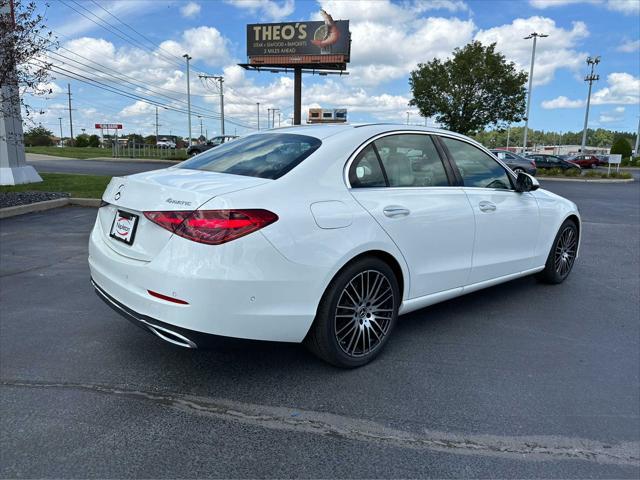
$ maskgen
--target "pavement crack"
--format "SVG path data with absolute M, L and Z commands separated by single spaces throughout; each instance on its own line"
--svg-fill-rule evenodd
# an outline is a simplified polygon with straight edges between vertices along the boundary
M 375 422 L 322 412 L 244 403 L 227 400 L 181 394 L 138 390 L 120 386 L 99 384 L 35 381 L 7 379 L 0 381 L 0 385 L 17 388 L 78 390 L 145 401 L 195 414 L 272 429 L 315 434 L 342 439 L 376 443 L 393 447 L 440 451 L 450 453 L 497 456 L 533 460 L 580 460 L 608 464 L 640 466 L 640 442 L 622 442 L 615 444 L 577 438 L 558 436 L 504 436 L 469 434 L 457 434 L 427 430 L 412 432 L 390 428 Z

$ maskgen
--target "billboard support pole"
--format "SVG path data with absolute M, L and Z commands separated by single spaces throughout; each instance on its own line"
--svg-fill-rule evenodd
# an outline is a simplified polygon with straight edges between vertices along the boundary
M 302 78 L 302 67 L 297 65 L 294 69 L 294 125 L 301 125 L 301 100 Z

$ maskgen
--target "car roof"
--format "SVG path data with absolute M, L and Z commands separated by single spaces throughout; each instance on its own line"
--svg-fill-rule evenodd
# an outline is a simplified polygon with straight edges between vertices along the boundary
M 368 135 L 373 136 L 382 133 L 397 131 L 410 131 L 445 134 L 458 137 L 469 140 L 466 136 L 453 132 L 438 128 L 392 123 L 362 123 L 360 124 L 322 124 L 300 125 L 280 127 L 260 132 L 261 133 L 288 133 L 312 136 L 322 140 L 335 135 L 342 134 L 356 133 L 360 135 Z

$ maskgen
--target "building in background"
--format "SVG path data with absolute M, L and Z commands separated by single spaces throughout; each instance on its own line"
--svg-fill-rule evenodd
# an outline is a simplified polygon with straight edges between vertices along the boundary
M 346 123 L 347 119 L 347 109 L 333 109 L 313 108 L 309 108 L 308 114 L 307 123 L 311 124 L 322 123 Z

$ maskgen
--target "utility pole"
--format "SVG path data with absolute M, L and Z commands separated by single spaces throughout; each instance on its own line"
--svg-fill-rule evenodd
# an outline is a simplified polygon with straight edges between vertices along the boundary
M 507 133 L 506 148 L 508 151 L 509 146 L 510 136 L 510 132 L 511 126 L 509 123 Z
M 190 74 L 189 61 L 193 58 L 187 54 L 182 55 L 186 60 L 187 84 L 188 109 L 188 136 L 189 134 L 188 145 L 190 146 L 192 145 L 191 124 L 191 110 L 190 87 Z
M 203 135 L 203 127 L 202 118 L 203 117 L 199 116 L 198 117 L 200 121 L 200 137 L 204 136 Z
M 260 129 L 260 102 L 256 102 L 257 108 L 257 124 L 258 132 Z
M 407 117 L 406 124 L 409 125 L 409 121 L 410 113 L 408 110 L 406 113 Z
M 58 117 L 60 128 L 60 146 L 64 146 L 63 139 L 62 121 L 62 117 Z
M 640 130 L 640 118 L 639 116 L 638 126 L 638 130 L 636 135 L 635 148 L 634 154 L 637 156 L 639 155 L 638 148 L 639 148 Z
M 529 79 L 529 84 L 527 96 L 527 100 L 525 122 L 524 132 L 523 147 L 523 152 L 525 152 L 527 147 L 528 125 L 530 108 L 531 100 L 532 84 L 534 68 L 536 46 L 538 37 L 543 38 L 547 37 L 550 35 L 534 32 L 528 36 L 523 38 L 527 40 L 533 38 L 533 44 L 531 61 Z
M 73 131 L 72 111 L 71 98 L 71 92 L 70 85 L 68 82 L 68 108 L 69 112 L 70 130 L 70 136 L 72 143 L 74 138 Z
M 270 128 L 271 120 L 271 111 L 274 109 L 268 108 L 268 115 L 267 124 L 267 128 Z
M 275 128 L 275 119 L 276 111 L 278 112 L 281 110 L 278 108 L 273 108 L 272 111 L 272 128 Z
M 158 106 L 156 106 L 155 109 L 155 140 L 157 145 L 158 139 L 158 126 L 159 128 L 158 119 Z
M 208 79 L 212 79 L 218 81 L 219 83 L 220 105 L 221 132 L 221 135 L 225 136 L 224 112 L 224 95 L 223 86 L 224 78 L 223 76 L 199 75 L 199 78 L 207 80 Z
M 584 125 L 583 129 L 583 133 L 580 152 L 584 153 L 586 144 L 587 128 L 588 124 L 588 120 L 590 105 L 590 100 L 592 88 L 592 83 L 599 80 L 599 75 L 595 75 L 594 72 L 595 66 L 600 63 L 600 56 L 595 57 L 589 57 L 586 59 L 586 63 L 591 66 L 591 71 L 589 75 L 585 76 L 585 81 L 589 83 L 587 102 L 586 108 Z
M 282 126 L 281 125 L 281 114 L 279 110 L 278 112 L 278 127 Z

